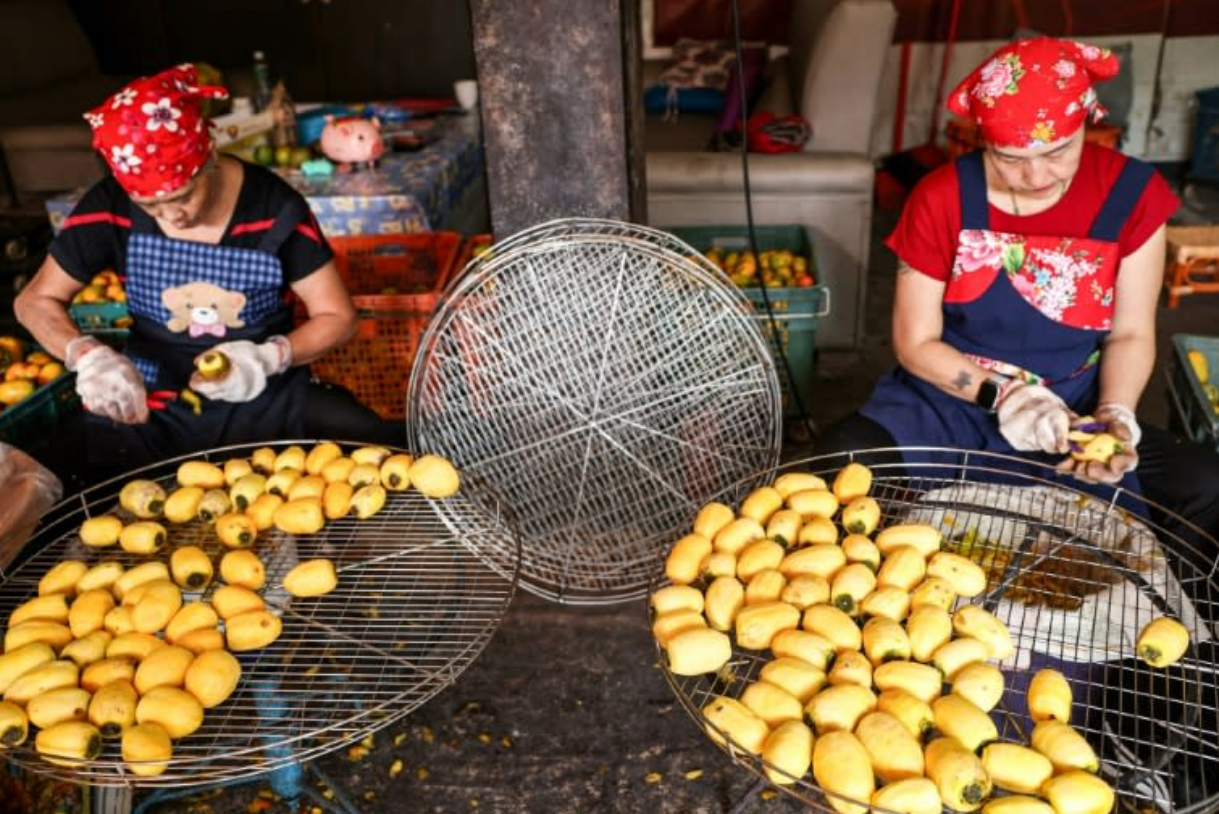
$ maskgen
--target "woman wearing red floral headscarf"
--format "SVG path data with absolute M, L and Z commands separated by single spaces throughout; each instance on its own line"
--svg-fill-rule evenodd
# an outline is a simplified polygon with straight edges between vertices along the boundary
M 303 198 L 272 172 L 216 152 L 201 102 L 227 96 L 224 88 L 200 86 L 194 67 L 183 65 L 131 83 L 84 116 L 94 132 L 94 145 L 112 172 L 85 194 L 52 244 L 46 262 L 14 303 L 17 317 L 43 347 L 64 360 L 77 377 L 76 386 L 96 431 L 89 434 L 91 459 L 129 465 L 229 443 L 302 436 L 308 363 L 347 339 L 354 332 L 355 310 L 333 263 L 333 255 Z M 66 312 L 73 297 L 97 272 L 115 268 L 124 278 L 133 325 L 123 354 L 81 332 Z M 228 359 L 227 373 L 205 379 L 195 372 L 195 359 L 215 349 Z M 309 319 L 297 327 L 284 295 L 290 290 L 305 304 Z M 187 386 L 202 397 L 202 409 L 175 397 Z
M 1085 140 L 1085 123 L 1103 116 L 1092 84 L 1116 76 L 1119 62 L 1108 50 L 1066 40 L 1041 38 L 1008 44 L 991 55 L 952 92 L 947 107 L 978 124 L 986 146 L 930 173 L 914 190 L 887 244 L 899 257 L 891 336 L 899 367 L 882 378 L 861 411 L 836 432 L 830 446 L 932 446 L 1019 453 L 1049 463 L 1087 483 L 1120 484 L 1179 511 L 1213 535 L 1219 532 L 1219 455 L 1198 445 L 1185 445 L 1166 431 L 1140 425 L 1134 413 L 1153 370 L 1156 342 L 1155 317 L 1165 258 L 1165 224 L 1180 203 L 1151 166 Z M 1120 451 L 1107 460 L 1080 461 L 1071 456 L 1071 432 L 1085 415 L 1094 417 L 1089 431 L 1105 430 L 1121 441 Z

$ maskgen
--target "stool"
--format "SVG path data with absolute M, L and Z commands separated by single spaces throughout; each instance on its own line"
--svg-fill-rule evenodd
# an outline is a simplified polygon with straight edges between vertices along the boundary
M 1180 296 L 1201 293 L 1219 293 L 1219 225 L 1169 226 L 1167 230 L 1167 264 L 1165 276 L 1165 286 L 1168 291 L 1168 306 L 1172 308 L 1178 306 Z

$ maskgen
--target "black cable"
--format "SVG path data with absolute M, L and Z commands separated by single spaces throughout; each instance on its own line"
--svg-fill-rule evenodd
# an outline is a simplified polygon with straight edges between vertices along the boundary
M 748 157 L 748 131 L 747 126 L 749 102 L 746 85 L 738 0 L 731 0 L 734 45 L 740 107 L 740 139 L 739 150 L 741 158 L 745 208 L 749 246 L 761 274 L 761 254 L 759 250 L 753 215 L 751 186 Z M 765 311 L 770 325 L 771 343 L 787 376 L 789 398 L 793 399 L 801 421 L 806 427 L 810 426 L 809 416 L 798 389 L 794 372 L 789 361 L 766 285 L 759 279 L 759 287 Z

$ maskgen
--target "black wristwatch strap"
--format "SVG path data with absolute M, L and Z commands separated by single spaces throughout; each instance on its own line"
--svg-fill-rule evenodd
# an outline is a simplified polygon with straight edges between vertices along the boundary
M 979 386 L 974 402 L 988 412 L 993 413 L 997 411 L 998 406 L 1002 389 L 1001 383 L 993 379 L 986 379 Z

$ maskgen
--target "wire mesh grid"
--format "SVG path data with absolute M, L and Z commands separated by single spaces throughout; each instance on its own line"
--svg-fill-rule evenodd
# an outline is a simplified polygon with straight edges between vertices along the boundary
M 526 228 L 494 244 L 493 250 L 474 257 L 448 281 L 446 292 L 451 291 L 459 285 L 462 276 L 474 274 L 503 254 L 519 246 L 551 240 L 561 240 L 583 236 L 617 239 L 625 243 L 634 242 L 686 257 L 712 276 L 727 282 L 727 278 L 722 269 L 688 244 L 669 232 L 638 224 L 605 219 L 576 217 L 552 220 Z
M 700 264 L 612 225 L 608 234 L 550 226 L 535 240 L 517 241 L 465 275 L 428 326 L 408 389 L 408 431 L 416 447 L 440 452 L 493 485 L 517 514 L 522 536 L 521 584 L 525 589 L 551 601 L 606 604 L 644 596 L 657 552 L 705 498 L 777 461 L 781 430 L 779 385 L 770 353 L 740 291 Z
M 1195 530 L 1158 506 L 1116 489 L 1103 496 L 1078 491 L 1050 468 L 992 454 L 910 448 L 931 456 L 920 463 L 901 463 L 898 450 L 868 450 L 791 462 L 769 474 L 765 482 L 785 471 L 808 471 L 829 479 L 849 460 L 860 460 L 873 470 L 872 494 L 883 508 L 880 528 L 900 522 L 927 522 L 942 529 L 945 547 L 970 557 L 987 571 L 988 589 L 975 600 L 1007 623 L 1016 647 L 1015 655 L 998 664 L 1006 680 L 1003 698 L 992 714 L 1002 741 L 1028 743 L 1032 722 L 1027 713 L 1026 691 L 1032 675 L 1043 666 L 1061 670 L 1072 686 L 1074 701 L 1071 724 L 1084 735 L 1101 760 L 1100 773 L 1116 790 L 1119 811 L 1206 814 L 1219 810 L 1219 688 L 1218 649 L 1219 583 L 1213 540 L 1187 540 Z M 770 659 L 768 651 L 744 650 L 734 643 L 731 662 L 717 674 L 688 677 L 672 674 L 661 651 L 665 677 L 688 715 L 740 765 L 764 778 L 768 765 L 704 719 L 702 711 L 717 695 L 738 698 Z M 1178 617 L 1189 630 L 1192 645 L 1184 658 L 1168 669 L 1152 669 L 1135 657 L 1135 636 L 1157 614 Z M 779 787 L 819 811 L 835 812 L 829 795 L 808 774 L 796 783 Z M 658 575 L 651 591 L 669 583 Z
M 319 756 L 359 740 L 405 716 L 457 680 L 487 644 L 500 623 L 514 592 L 519 546 L 512 520 L 489 490 L 467 481 L 457 496 L 435 502 L 414 491 L 392 493 L 383 510 L 369 518 L 332 520 L 317 534 L 296 536 L 274 531 L 261 533 L 253 548 L 266 566 L 267 582 L 261 592 L 269 610 L 282 617 L 283 633 L 271 646 L 237 654 L 243 674 L 232 697 L 206 713 L 201 729 L 174 743 L 174 755 L 162 775 L 137 778 L 122 761 L 117 742 L 108 740 L 99 759 L 62 767 L 41 759 L 30 743 L 4 751 L 8 760 L 32 771 L 94 786 L 172 787 L 244 779 Z M 31 552 L 0 586 L 0 614 L 6 620 L 17 605 L 37 594 L 39 578 L 57 563 L 72 557 L 90 565 L 114 559 L 129 567 L 147 559 L 115 549 L 90 549 L 79 542 L 78 529 L 85 517 L 116 511 L 119 488 L 135 476 L 154 479 L 171 489 L 178 459 L 134 472 L 71 497 L 50 511 L 22 553 Z M 281 586 L 284 575 L 297 563 L 322 556 L 334 561 L 339 587 L 320 598 L 294 599 Z M 167 549 L 198 544 L 216 562 L 224 551 L 209 524 L 170 525 Z M 252 451 L 253 447 L 232 447 L 188 457 L 219 462 Z M 183 602 L 210 597 L 218 580 L 202 592 L 184 592 Z

